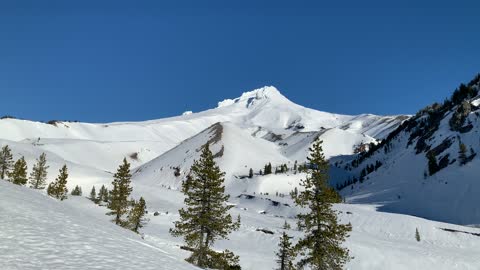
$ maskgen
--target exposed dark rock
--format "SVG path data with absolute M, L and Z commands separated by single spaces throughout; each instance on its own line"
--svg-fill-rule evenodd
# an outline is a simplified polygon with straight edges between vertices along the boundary
M 454 233 L 462 233 L 471 235 L 480 237 L 480 233 L 476 233 L 464 231 L 457 230 L 446 228 L 440 228 L 441 230 Z
M 439 169 L 440 170 L 448 166 L 449 164 L 449 154 L 448 154 L 444 156 L 439 160 L 439 161 L 438 165 Z
M 242 194 L 238 196 L 237 197 L 237 198 L 252 199 L 256 198 L 255 197 L 255 196 L 247 194 Z
M 262 232 L 266 234 L 274 235 L 274 232 L 263 228 L 257 228 L 256 231 Z
M 438 156 L 452 145 L 454 139 L 451 137 L 444 139 L 444 141 L 434 148 L 430 150 L 435 156 Z

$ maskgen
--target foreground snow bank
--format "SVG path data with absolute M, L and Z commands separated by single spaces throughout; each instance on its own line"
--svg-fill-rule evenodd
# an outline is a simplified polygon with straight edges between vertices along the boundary
M 137 235 L 104 220 L 92 218 L 88 214 L 71 207 L 66 203 L 54 200 L 41 193 L 0 180 L 0 269 L 197 269 L 184 262 L 182 258 L 178 258 L 146 243 Z

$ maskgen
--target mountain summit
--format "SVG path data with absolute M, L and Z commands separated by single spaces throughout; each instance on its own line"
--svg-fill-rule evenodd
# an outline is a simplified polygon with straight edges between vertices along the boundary
M 266 86 L 261 88 L 253 90 L 248 92 L 244 92 L 240 97 L 233 99 L 227 99 L 218 103 L 218 108 L 232 105 L 234 104 L 243 105 L 248 108 L 260 102 L 272 102 L 276 103 L 285 102 L 290 102 L 286 97 L 282 95 L 278 89 L 273 86 Z

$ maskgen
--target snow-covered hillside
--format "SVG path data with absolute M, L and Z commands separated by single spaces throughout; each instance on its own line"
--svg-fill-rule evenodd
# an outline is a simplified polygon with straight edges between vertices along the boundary
M 52 199 L 44 194 L 25 187 L 17 186 L 0 179 L 0 240 L 0 269 L 8 270 L 19 269 L 29 270 L 38 269 L 180 269 L 198 269 L 185 262 L 176 250 L 163 249 L 151 245 L 144 241 L 137 234 L 121 228 L 109 222 L 105 215 L 98 216 L 87 206 L 94 205 L 85 198 L 76 198 L 63 202 Z M 82 205 L 85 209 L 79 210 Z
M 202 137 L 201 132 L 219 122 L 226 129 L 223 135 L 227 158 L 222 159 L 224 170 L 231 175 L 246 173 L 251 166 L 256 170 L 268 162 L 292 163 L 296 160 L 303 161 L 306 156 L 306 150 L 315 137 L 320 135 L 324 139 L 328 155 L 351 154 L 356 145 L 380 139 L 398 126 L 407 117 L 403 116 L 382 116 L 368 115 L 350 116 L 333 114 L 306 108 L 293 103 L 273 87 L 266 87 L 244 93 L 241 97 L 220 102 L 217 108 L 197 113 L 189 113 L 176 117 L 140 122 L 130 122 L 99 124 L 53 121 L 49 124 L 15 119 L 0 119 L 0 145 L 10 145 L 16 159 L 24 155 L 30 168 L 41 153 L 45 151 L 50 167 L 48 180 L 52 181 L 59 168 L 65 163 L 71 168 L 70 188 L 77 184 L 89 189 L 94 184 L 108 183 L 112 174 L 122 159 L 127 156 L 133 167 L 151 167 L 156 165 L 146 163 L 155 159 L 171 159 L 167 162 L 169 166 L 179 166 L 185 171 L 189 163 L 181 162 L 180 153 L 173 157 L 165 158 L 174 147 L 188 148 L 192 145 L 178 146 L 190 137 Z M 311 132 L 316 133 L 312 138 L 305 139 Z M 228 154 L 238 150 L 235 155 Z
M 363 174 L 363 184 L 359 181 L 343 188 L 342 193 L 349 202 L 381 204 L 382 211 L 403 213 L 446 222 L 475 225 L 480 224 L 479 190 L 480 160 L 479 155 L 480 109 L 476 105 L 479 99 L 478 94 L 480 75 L 471 82 L 459 88 L 448 101 L 442 104 L 435 104 L 422 110 L 415 116 L 407 121 L 387 138 L 379 147 L 353 158 L 336 158 L 339 169 L 343 169 L 346 177 L 337 180 L 341 185 L 349 181 L 354 182 L 361 179 Z M 433 172 L 429 167 L 429 154 L 434 161 Z M 464 162 L 460 153 L 460 144 L 465 148 Z M 379 168 L 372 170 L 377 162 L 382 163 Z

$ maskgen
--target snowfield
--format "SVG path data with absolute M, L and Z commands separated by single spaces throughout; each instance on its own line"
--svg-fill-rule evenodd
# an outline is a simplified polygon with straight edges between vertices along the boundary
M 178 209 L 182 206 L 183 194 L 173 190 L 135 186 L 135 193 L 146 195 L 150 222 L 141 230 L 144 238 L 109 222 L 110 217 L 105 215 L 106 209 L 94 204 L 86 198 L 72 197 L 62 202 L 53 199 L 40 192 L 8 183 L 2 180 L 0 184 L 0 195 L 2 199 L 0 206 L 0 269 L 197 269 L 184 262 L 189 253 L 180 249 L 181 239 L 171 237 L 167 231 L 178 217 Z M 379 269 L 449 269 L 480 269 L 480 260 L 478 253 L 480 246 L 480 237 L 468 233 L 480 234 L 479 229 L 431 221 L 405 215 L 377 212 L 374 206 L 341 204 L 334 207 L 341 212 L 341 222 L 352 222 L 353 230 L 346 244 L 354 258 L 345 268 L 350 270 Z M 233 196 L 230 201 L 235 205 L 232 215 L 241 214 L 242 224 L 240 230 L 231 234 L 230 240 L 221 241 L 215 246 L 218 250 L 227 248 L 239 255 L 242 268 L 248 270 L 275 268 L 275 253 L 282 226 L 285 220 L 293 226 L 288 233 L 298 239 L 300 233 L 296 230 L 294 217 L 298 211 L 289 199 L 272 196 L 247 196 Z M 415 240 L 415 228 L 420 232 L 421 242 Z M 256 229 L 266 229 L 272 231 L 274 235 L 262 233 Z M 158 211 L 161 215 L 153 216 L 153 211 Z M 450 229 L 460 232 L 449 232 L 441 229 Z

